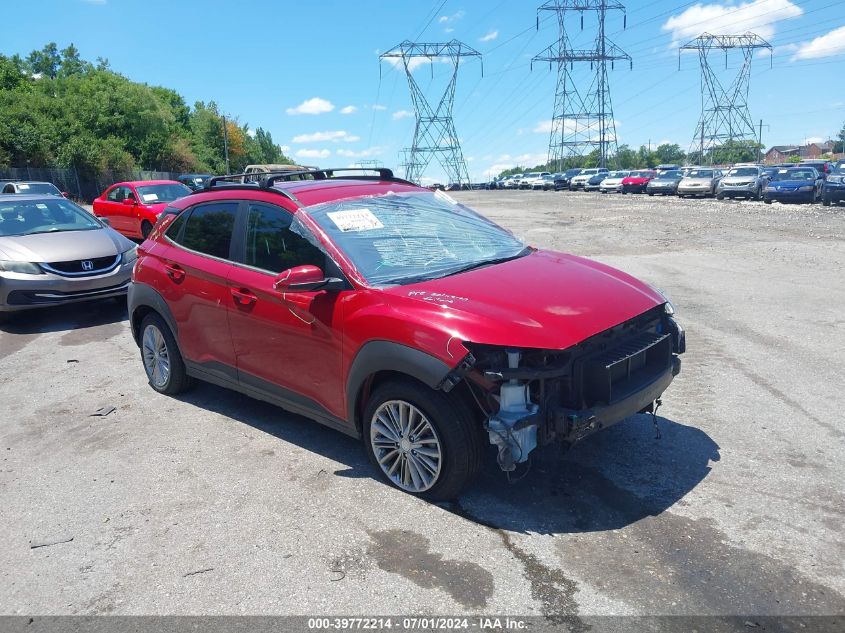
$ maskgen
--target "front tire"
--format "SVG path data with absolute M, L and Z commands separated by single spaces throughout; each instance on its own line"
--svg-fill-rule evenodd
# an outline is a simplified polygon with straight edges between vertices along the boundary
M 823 196 L 822 199 L 822 205 L 826 207 L 830 207 L 831 205 L 831 200 L 828 196 Z
M 411 494 L 430 500 L 450 500 L 455 498 L 476 475 L 480 467 L 481 451 L 480 433 L 477 424 L 466 405 L 458 398 L 410 381 L 391 381 L 378 386 L 370 397 L 365 408 L 363 435 L 368 457 L 383 477 L 393 486 Z
M 140 330 L 140 344 L 142 361 L 150 386 L 159 393 L 170 395 L 174 395 L 184 391 L 191 386 L 191 379 L 187 374 L 185 365 L 177 344 L 169 328 L 162 318 L 157 313 L 150 313 L 143 319 Z
M 148 220 L 144 220 L 141 225 L 141 234 L 143 239 L 146 240 L 153 228 L 153 226 Z

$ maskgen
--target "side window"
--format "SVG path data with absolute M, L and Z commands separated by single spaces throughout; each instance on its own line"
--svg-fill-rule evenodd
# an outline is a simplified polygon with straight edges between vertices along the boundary
M 304 238 L 289 229 L 294 215 L 282 209 L 272 205 L 257 203 L 249 203 L 248 219 L 246 233 L 245 264 L 274 273 L 278 273 L 292 267 L 309 264 L 326 270 L 327 258 L 323 252 Z
M 120 202 L 124 199 L 123 191 L 123 187 L 114 187 L 107 195 L 107 200 L 115 202 Z
M 165 235 L 174 242 L 180 243 L 180 232 L 182 227 L 185 223 L 186 219 L 191 212 L 183 212 L 166 228 Z M 161 219 L 164 219 L 164 214 Z
M 224 259 L 229 259 L 231 239 L 238 208 L 238 202 L 221 202 L 201 205 L 193 209 L 187 219 L 181 241 L 183 247 L 205 254 Z

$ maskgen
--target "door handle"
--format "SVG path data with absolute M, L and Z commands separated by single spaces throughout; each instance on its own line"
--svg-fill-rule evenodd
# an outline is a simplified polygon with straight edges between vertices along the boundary
M 182 281 L 185 277 L 185 271 L 178 266 L 174 264 L 165 264 L 164 267 L 166 273 L 174 282 L 178 283 Z
M 247 290 L 243 289 L 231 288 L 231 293 L 235 302 L 239 305 L 244 307 L 253 305 L 257 300 L 256 296 Z

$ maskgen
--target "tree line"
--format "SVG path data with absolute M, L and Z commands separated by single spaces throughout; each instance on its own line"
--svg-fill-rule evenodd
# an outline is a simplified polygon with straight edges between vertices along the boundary
M 197 102 L 190 108 L 175 90 L 131 81 L 110 68 L 107 59 L 99 58 L 94 63 L 83 60 L 72 43 L 61 51 L 53 42 L 25 57 L 0 55 L 0 167 L 73 167 L 83 174 L 118 173 L 140 169 L 158 171 L 224 173 L 224 120 L 216 102 Z M 252 130 L 234 118 L 225 121 L 231 172 L 241 171 L 248 164 L 291 163 L 269 133 L 259 127 Z

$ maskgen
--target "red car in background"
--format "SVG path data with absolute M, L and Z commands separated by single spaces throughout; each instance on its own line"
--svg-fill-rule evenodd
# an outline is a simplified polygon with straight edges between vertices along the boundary
M 633 172 L 627 177 L 622 180 L 621 191 L 623 194 L 630 193 L 644 193 L 649 182 L 657 176 L 656 171 L 650 170 L 639 170 Z
M 93 201 L 93 210 L 95 215 L 108 221 L 112 228 L 127 237 L 146 239 L 158 218 L 168 203 L 191 193 L 191 189 L 179 182 L 166 180 L 152 181 L 135 181 L 116 183 L 107 189 Z

